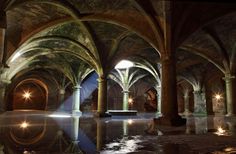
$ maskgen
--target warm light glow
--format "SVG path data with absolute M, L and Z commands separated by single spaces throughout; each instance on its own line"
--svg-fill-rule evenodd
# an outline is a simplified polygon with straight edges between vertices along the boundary
M 134 66 L 133 62 L 126 60 L 122 60 L 114 67 L 117 69 L 123 69 L 127 68 L 132 67 Z
M 53 114 L 49 115 L 49 117 L 56 118 L 70 118 L 71 116 L 70 115 L 60 114 Z
M 218 129 L 218 132 L 222 134 L 223 133 L 226 131 L 222 128 L 220 126 Z
M 30 125 L 25 121 L 21 123 L 20 126 L 20 127 L 24 129 L 28 127 Z
M 31 97 L 31 93 L 27 91 L 25 92 L 24 92 L 23 96 L 25 99 L 29 99 Z
M 225 131 L 222 127 L 218 127 L 217 130 L 218 131 L 214 133 L 220 136 L 225 134 L 226 130 Z
M 128 101 L 131 105 L 133 103 L 133 99 L 131 98 L 129 98 Z
M 221 95 L 220 94 L 216 94 L 215 97 L 217 100 L 221 99 Z
M 127 123 L 131 125 L 133 122 L 133 120 L 129 119 L 128 121 L 129 122 Z

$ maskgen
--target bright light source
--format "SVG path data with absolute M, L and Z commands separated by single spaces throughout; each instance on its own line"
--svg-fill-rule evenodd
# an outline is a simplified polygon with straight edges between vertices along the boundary
M 126 60 L 122 60 L 114 67 L 117 69 L 123 69 L 127 68 L 132 67 L 134 66 L 133 62 Z
M 70 118 L 71 116 L 70 115 L 60 114 L 53 114 L 49 115 L 49 117 L 56 118 Z
M 21 123 L 20 126 L 20 127 L 24 129 L 28 127 L 29 125 L 29 123 L 28 123 L 25 121 Z
M 217 100 L 221 99 L 221 95 L 220 94 L 216 94 L 215 97 Z
M 128 125 L 129 123 L 131 125 L 133 122 L 132 118 L 131 120 L 130 118 L 128 121 Z
M 25 91 L 23 95 L 23 98 L 28 99 L 30 99 L 31 95 L 32 94 L 28 91 Z
M 133 103 L 133 99 L 131 98 L 129 98 L 128 101 L 131 105 Z

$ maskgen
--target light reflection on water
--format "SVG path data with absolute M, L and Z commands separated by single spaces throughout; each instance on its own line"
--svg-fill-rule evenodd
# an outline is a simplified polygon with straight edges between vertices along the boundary
M 70 115 L 64 114 L 53 114 L 57 116 L 50 117 L 44 114 L 40 115 L 36 115 L 2 114 L 0 117 L 0 153 L 8 154 L 7 148 L 16 153 L 22 153 L 27 152 L 59 154 L 60 153 L 78 153 L 78 151 L 88 154 L 100 153 L 105 154 L 115 153 L 119 154 L 126 153 L 159 153 L 163 154 L 168 153 L 172 153 L 176 154 L 181 153 L 191 153 L 191 147 L 185 144 L 191 144 L 184 141 L 184 138 L 200 136 L 205 137 L 211 136 L 218 137 L 227 137 L 234 136 L 235 130 L 235 119 L 231 120 L 225 120 L 225 117 L 188 117 L 186 126 L 180 127 L 176 127 L 148 126 L 152 122 L 152 118 L 149 119 L 135 116 L 132 118 L 130 117 L 97 119 L 85 116 L 79 117 L 70 117 Z M 25 120 L 30 123 L 30 127 L 27 127 L 27 131 L 19 128 L 19 123 Z M 228 144 L 228 148 L 222 147 L 222 152 L 229 152 L 235 151 L 234 145 Z M 149 134 L 145 131 L 149 127 L 154 130 L 154 134 Z M 183 137 L 183 142 L 179 142 L 178 136 Z M 167 138 L 169 140 L 159 140 L 160 136 L 163 139 Z M 216 151 L 213 146 L 210 152 Z M 26 140 L 28 144 L 20 144 Z M 38 138 L 33 140 L 32 140 L 33 136 Z M 201 148 L 200 143 L 196 147 Z M 33 141 L 31 145 L 28 141 Z M 10 138 L 15 136 L 15 139 Z M 170 139 L 169 136 L 173 136 Z M 177 136 L 174 140 L 173 138 Z
M 139 136 L 131 136 L 129 137 L 123 137 L 123 138 L 119 140 L 119 139 L 111 143 L 104 145 L 106 146 L 105 149 L 100 152 L 102 154 L 112 154 L 110 153 L 118 154 L 122 154 L 136 151 L 137 149 L 142 147 L 143 146 L 137 144 L 142 142 L 142 140 L 138 139 L 141 137 Z

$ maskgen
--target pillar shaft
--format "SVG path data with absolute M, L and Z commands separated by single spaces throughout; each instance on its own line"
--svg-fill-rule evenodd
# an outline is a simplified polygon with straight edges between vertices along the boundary
M 184 110 L 185 114 L 186 114 L 190 113 L 189 106 L 189 93 L 186 93 L 184 96 L 184 108 L 185 112 Z
M 5 86 L 1 86 L 0 89 L 0 112 L 3 111 L 7 110 L 6 109 L 5 99 L 5 95 L 6 87 Z
M 157 108 L 158 112 L 156 113 L 161 114 L 161 87 L 160 86 L 156 86 L 156 91 L 157 91 L 156 95 L 157 103 Z
M 6 111 L 6 99 L 5 97 L 6 93 L 5 95 L 6 91 L 7 85 L 10 84 L 10 81 L 5 79 L 1 78 L 0 85 L 0 113 L 2 111 Z
M 81 87 L 80 86 L 76 86 L 74 87 L 73 100 L 73 104 L 72 113 L 81 113 L 80 108 L 80 91 Z
M 6 64 L 6 43 L 7 45 L 6 38 L 6 29 L 7 25 L 6 18 L 6 12 L 2 11 L 0 11 L 0 63 L 4 65 Z
M 174 118 L 178 116 L 177 96 L 176 85 L 176 71 L 175 60 L 174 56 L 172 56 L 168 57 L 162 58 L 162 67 L 161 71 L 162 75 L 161 88 L 161 99 L 162 113 L 164 117 L 170 118 Z
M 97 151 L 101 151 L 105 143 L 106 137 L 106 127 L 105 123 L 101 123 L 103 122 L 99 120 L 96 121 L 97 125 L 97 129 L 96 140 L 96 147 Z
M 72 141 L 78 141 L 79 129 L 79 124 L 80 126 L 79 121 L 79 117 L 72 117 L 72 137 L 71 135 Z
M 225 80 L 226 96 L 227 115 L 233 115 L 235 114 L 234 105 L 235 101 L 234 96 L 233 97 L 234 91 L 233 84 L 234 76 L 232 76 L 226 75 L 224 79 Z
M 60 110 L 64 110 L 65 108 L 64 102 L 65 94 L 65 90 L 63 89 L 59 89 L 59 102 L 58 102 L 60 105 Z
M 207 115 L 213 115 L 214 114 L 213 109 L 212 96 L 213 98 L 212 93 L 212 91 L 210 86 L 208 84 L 206 87 L 206 92 L 205 90 L 206 96 L 206 107 Z
M 105 113 L 107 110 L 107 80 L 104 78 L 99 77 L 98 82 L 98 108 L 97 112 L 100 114 L 105 114 Z
M 201 114 L 205 114 L 206 112 L 206 106 L 205 101 L 203 97 L 204 94 L 206 94 L 201 92 L 203 91 L 197 90 L 199 91 L 195 91 L 193 92 L 194 96 L 194 113 Z
M 128 110 L 129 106 L 129 101 L 128 103 L 129 97 L 129 91 L 123 91 L 123 110 Z

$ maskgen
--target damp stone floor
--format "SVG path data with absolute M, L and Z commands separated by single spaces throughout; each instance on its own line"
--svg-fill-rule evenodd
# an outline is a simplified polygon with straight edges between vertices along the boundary
M 114 116 L 110 118 L 101 118 L 103 119 L 94 118 L 91 113 L 85 113 L 81 116 L 72 116 L 68 113 L 54 112 L 26 111 L 13 111 L 0 114 L 0 154 L 84 154 L 124 154 L 128 153 L 133 154 L 228 154 L 236 153 L 236 117 L 214 116 L 191 116 L 185 117 L 188 123 L 184 126 L 178 127 L 161 126 L 153 125 L 152 119 L 156 116 L 154 113 L 140 113 L 136 116 Z

